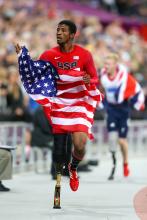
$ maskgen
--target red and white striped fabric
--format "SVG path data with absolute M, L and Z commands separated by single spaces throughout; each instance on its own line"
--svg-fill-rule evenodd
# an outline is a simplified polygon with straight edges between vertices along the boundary
M 97 89 L 95 84 L 91 84 L 86 86 L 83 80 L 83 76 L 84 72 L 72 70 L 70 71 L 63 70 L 58 73 L 61 79 L 57 81 L 57 97 L 44 97 L 36 95 L 30 96 L 40 104 L 43 105 L 46 116 L 51 121 L 54 133 L 78 132 L 78 131 L 87 133 L 90 138 L 92 138 L 91 129 L 93 122 L 94 113 L 96 106 L 98 102 L 102 101 L 102 95 L 98 89 Z
M 142 110 L 144 107 L 144 102 L 145 100 L 143 91 L 140 85 L 133 76 L 128 73 L 126 67 L 122 65 L 119 65 L 118 68 L 117 72 L 114 78 L 112 79 L 109 78 L 107 74 L 107 72 L 104 68 L 101 72 L 101 76 L 100 79 L 101 83 L 105 90 L 108 103 L 116 104 L 120 104 L 121 103 L 125 100 L 130 100 L 134 97 L 135 97 L 133 105 L 136 110 Z

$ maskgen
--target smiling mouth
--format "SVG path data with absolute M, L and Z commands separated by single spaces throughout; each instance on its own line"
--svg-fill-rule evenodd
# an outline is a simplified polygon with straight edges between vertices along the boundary
M 62 43 L 62 38 L 57 38 L 57 43 L 60 44 Z
M 57 40 L 61 40 L 62 38 L 58 36 L 57 35 Z

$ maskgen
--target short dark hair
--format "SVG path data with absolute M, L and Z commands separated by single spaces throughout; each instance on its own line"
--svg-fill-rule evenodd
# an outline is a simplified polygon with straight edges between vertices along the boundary
M 70 20 L 63 20 L 61 21 L 60 21 L 58 25 L 62 25 L 63 24 L 68 26 L 69 28 L 70 33 L 72 34 L 76 34 L 77 28 L 74 22 Z

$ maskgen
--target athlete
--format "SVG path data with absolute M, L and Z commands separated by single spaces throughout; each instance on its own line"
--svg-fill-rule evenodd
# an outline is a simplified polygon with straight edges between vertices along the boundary
M 104 67 L 101 72 L 100 81 L 103 88 L 105 92 L 105 97 L 104 106 L 106 110 L 107 116 L 107 127 L 108 131 L 110 152 L 112 153 L 113 164 L 114 166 L 110 175 L 109 179 L 113 179 L 116 163 L 116 157 L 115 157 L 117 142 L 118 140 L 121 149 L 123 160 L 123 173 L 125 177 L 129 176 L 130 172 L 128 162 L 128 144 L 127 140 L 128 128 L 128 120 L 130 116 L 130 110 L 132 105 L 138 110 L 144 110 L 144 95 L 142 90 L 138 82 L 134 79 L 132 75 L 129 74 L 125 66 L 118 63 L 119 56 L 115 53 L 110 53 L 105 57 Z
M 93 121 L 93 117 L 97 102 L 101 100 L 101 93 L 97 90 L 96 85 L 98 83 L 98 79 L 96 70 L 91 53 L 85 49 L 78 45 L 73 43 L 77 29 L 76 25 L 72 21 L 68 20 L 64 20 L 58 23 L 56 37 L 58 46 L 46 51 L 40 56 L 40 60 L 47 61 L 51 62 L 55 68 L 56 68 L 60 78 L 57 82 L 57 97 L 52 99 L 52 107 L 44 106 L 44 111 L 48 119 L 51 120 L 54 136 L 53 160 L 55 165 L 56 171 L 58 174 L 62 169 L 65 163 L 66 151 L 66 147 L 67 139 L 70 132 L 72 136 L 73 147 L 71 163 L 69 163 L 70 186 L 73 191 L 77 191 L 79 184 L 79 179 L 77 173 L 77 169 L 78 165 L 83 158 L 85 154 L 85 149 L 87 138 L 92 136 L 91 132 L 91 128 Z M 16 52 L 19 52 L 20 46 L 16 44 Z

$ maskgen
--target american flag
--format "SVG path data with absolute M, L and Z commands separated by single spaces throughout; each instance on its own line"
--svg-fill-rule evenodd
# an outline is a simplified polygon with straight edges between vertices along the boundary
M 39 99 L 38 102 L 40 99 L 44 99 L 46 97 L 52 97 L 56 96 L 57 92 L 57 85 L 56 80 L 59 79 L 59 76 L 55 68 L 50 62 L 46 62 L 41 60 L 33 61 L 30 56 L 29 53 L 28 49 L 26 47 L 22 47 L 22 50 L 20 55 L 18 59 L 19 69 L 20 77 L 24 87 L 26 91 L 29 95 L 33 97 L 35 94 L 35 96 L 39 95 Z
M 103 97 L 99 90 L 97 89 L 95 84 L 90 85 L 86 86 L 83 80 L 83 72 L 75 70 L 58 70 L 58 73 L 51 63 L 39 60 L 34 62 L 30 57 L 27 50 L 24 46 L 19 58 L 19 70 L 22 82 L 28 94 L 37 102 L 42 105 L 45 113 L 49 121 L 52 123 L 53 133 L 61 133 L 74 132 L 78 131 L 87 133 L 90 138 L 93 138 L 91 131 L 91 129 L 93 122 L 94 112 L 96 108 L 97 103 L 101 101 Z

